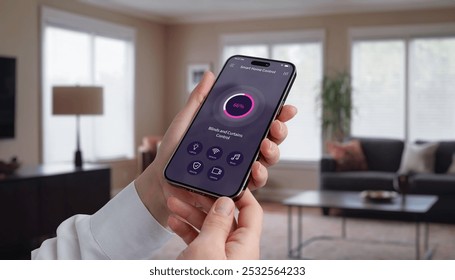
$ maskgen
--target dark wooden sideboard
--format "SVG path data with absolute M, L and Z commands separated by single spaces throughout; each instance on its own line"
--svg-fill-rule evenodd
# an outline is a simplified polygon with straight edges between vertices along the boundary
M 43 239 L 54 236 L 58 225 L 66 219 L 76 214 L 93 214 L 110 200 L 110 167 L 103 165 L 86 165 L 80 170 L 71 165 L 49 165 L 25 166 L 19 169 L 12 175 L 0 180 L 0 259 L 14 259 L 29 258 L 31 250 L 39 246 Z

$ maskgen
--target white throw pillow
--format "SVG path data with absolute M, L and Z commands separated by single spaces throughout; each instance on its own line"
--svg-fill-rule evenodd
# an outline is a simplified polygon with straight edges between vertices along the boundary
M 405 174 L 410 172 L 423 173 L 430 173 L 434 172 L 435 152 L 437 148 L 439 143 L 436 142 L 434 143 L 416 144 L 412 143 L 407 143 L 404 150 L 398 174 Z
M 448 169 L 447 173 L 451 174 L 455 174 L 455 152 L 452 157 L 452 162 Z

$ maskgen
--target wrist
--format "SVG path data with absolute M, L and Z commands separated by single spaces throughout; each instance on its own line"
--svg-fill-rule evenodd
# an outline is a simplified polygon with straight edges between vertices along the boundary
M 167 202 L 163 190 L 163 185 L 162 175 L 157 169 L 156 165 L 152 163 L 135 181 L 136 190 L 141 200 L 150 213 L 163 227 L 167 227 L 167 222 L 169 215 L 169 211 L 167 207 Z

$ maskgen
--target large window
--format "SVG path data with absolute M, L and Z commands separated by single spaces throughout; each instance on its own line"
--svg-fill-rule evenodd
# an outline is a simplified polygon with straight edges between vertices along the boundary
M 397 40 L 380 40 L 376 41 L 357 41 L 352 44 L 352 65 L 353 99 L 354 111 L 352 123 L 352 135 L 398 138 L 404 138 L 405 96 L 405 45 L 403 41 Z
M 101 85 L 104 89 L 104 114 L 100 116 L 81 116 L 81 148 L 84 154 L 84 160 L 91 161 L 109 160 L 125 158 L 130 158 L 134 156 L 134 138 L 133 81 L 134 73 L 133 69 L 134 31 L 127 28 L 50 9 L 43 8 L 43 76 L 42 115 L 43 137 L 43 161 L 47 163 L 71 161 L 76 145 L 76 127 L 75 116 L 52 116 L 52 85 Z
M 319 159 L 321 155 L 321 134 L 319 112 L 315 102 L 319 87 L 322 79 L 323 71 L 323 32 L 312 32 L 310 33 L 299 33 L 295 34 L 285 33 L 282 34 L 278 33 L 268 36 L 264 34 L 251 34 L 240 36 L 230 36 L 224 40 L 223 57 L 223 61 L 235 54 L 241 54 L 289 61 L 295 64 L 297 69 L 297 76 L 292 89 L 287 99 L 287 103 L 296 106 L 299 112 L 295 118 L 287 123 L 289 133 L 285 142 L 280 146 L 281 160 L 302 161 L 315 161 Z M 274 38 L 272 42 L 270 38 Z
M 394 35 L 389 39 L 371 39 L 371 32 L 368 39 L 354 38 L 351 49 L 352 53 L 351 62 L 354 89 L 353 98 L 355 110 L 351 129 L 354 136 L 401 138 L 409 141 L 422 140 L 442 140 L 455 138 L 455 90 L 455 36 L 435 34 L 430 37 L 409 34 L 399 37 L 395 29 Z
M 412 140 L 419 139 L 440 140 L 455 139 L 455 36 L 444 38 L 430 38 L 414 39 L 409 42 L 408 50 L 409 52 L 409 101 L 409 138 Z

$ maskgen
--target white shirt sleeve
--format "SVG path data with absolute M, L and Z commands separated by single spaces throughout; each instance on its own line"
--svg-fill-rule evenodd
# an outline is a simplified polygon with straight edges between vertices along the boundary
M 67 219 L 58 226 L 56 237 L 44 241 L 40 247 L 32 252 L 32 259 L 149 259 L 154 251 L 159 248 L 174 235 L 158 223 L 149 212 L 138 196 L 134 183 L 134 181 L 112 199 L 103 207 L 93 215 L 76 215 Z

